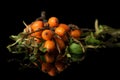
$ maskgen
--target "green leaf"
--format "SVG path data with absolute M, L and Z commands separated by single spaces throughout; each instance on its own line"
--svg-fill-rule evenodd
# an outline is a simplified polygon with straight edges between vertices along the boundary
M 87 45 L 95 45 L 93 46 L 98 45 L 101 43 L 99 39 L 98 41 L 94 36 L 92 32 L 90 35 L 86 37 L 85 42 Z
M 98 30 L 96 33 L 98 35 L 104 31 L 104 26 L 103 25 L 99 25 Z
M 43 48 L 42 47 L 41 52 L 45 53 L 47 50 L 47 48 Z
M 41 47 L 43 44 L 43 42 L 40 42 L 38 45 L 38 47 Z
M 27 34 L 23 32 L 21 32 L 18 34 L 18 38 L 22 38 L 26 36 Z
M 31 40 L 31 46 L 34 47 L 38 47 L 38 43 L 37 42 L 33 40 L 32 42 Z
M 47 48 L 44 48 L 44 42 L 41 42 L 39 45 L 39 50 L 44 53 L 47 51 Z
M 34 62 L 36 59 L 37 61 L 37 59 L 35 55 L 31 55 L 29 59 L 30 59 L 30 61 Z
M 69 49 L 70 53 L 75 54 L 82 54 L 83 52 L 81 45 L 76 43 L 72 43 L 69 47 Z
M 12 34 L 9 38 L 15 41 L 18 39 L 18 36 L 13 35 Z
M 38 52 L 38 47 L 34 47 L 33 53 L 35 56 Z
M 28 48 L 24 45 L 17 45 L 13 47 L 15 48 L 11 51 L 17 50 L 16 51 L 18 54 L 23 53 L 28 53 Z
M 72 44 L 74 42 L 72 38 L 70 38 L 69 44 Z

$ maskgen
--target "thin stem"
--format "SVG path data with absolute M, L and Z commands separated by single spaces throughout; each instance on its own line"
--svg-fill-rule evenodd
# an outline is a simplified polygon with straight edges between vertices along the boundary
M 42 11 L 41 14 L 42 15 L 35 20 L 41 20 L 45 21 L 46 19 L 46 14 L 45 16 L 46 12 L 44 11 Z
M 31 27 L 26 24 L 24 20 L 23 23 L 26 27 L 27 30 L 25 31 L 31 33 L 32 32 Z
M 28 26 L 25 22 L 24 20 L 23 23 L 26 27 L 27 29 L 28 27 Z
M 41 16 L 44 20 L 46 18 L 45 14 L 47 13 L 44 11 L 41 12 Z
M 14 43 L 10 45 L 7 46 L 8 50 L 11 51 L 10 47 L 11 47 L 15 45 L 20 41 L 23 39 L 21 38 L 19 39 Z
M 85 28 L 81 28 L 82 31 L 90 31 L 88 32 L 92 31 L 96 31 L 93 29 Z
M 98 23 L 98 19 L 96 19 L 95 22 L 95 30 L 96 34 L 97 34 L 99 30 Z
M 87 48 L 95 48 L 93 49 L 100 47 L 98 46 L 88 45 L 84 47 Z

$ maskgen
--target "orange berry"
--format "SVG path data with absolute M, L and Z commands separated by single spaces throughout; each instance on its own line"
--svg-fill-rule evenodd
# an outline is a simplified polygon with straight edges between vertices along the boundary
M 42 31 L 38 31 L 40 32 L 35 32 L 31 34 L 31 36 L 41 38 Z
M 63 40 L 61 39 L 56 37 L 55 39 L 60 49 L 61 50 L 65 49 L 65 44 Z
M 61 24 L 60 23 L 58 27 L 62 27 L 63 28 L 67 31 L 71 30 L 69 29 L 71 28 L 67 25 L 62 23 Z
M 32 23 L 31 26 L 32 31 L 35 31 L 44 27 L 42 26 L 44 25 L 42 21 L 36 21 Z M 41 38 L 42 31 L 37 31 L 39 32 L 35 32 L 31 34 L 31 36 Z
M 81 31 L 77 29 L 76 30 L 72 30 L 70 33 L 71 36 L 75 38 L 79 38 L 81 35 Z
M 42 37 L 44 40 L 48 40 L 52 39 L 53 35 L 53 32 L 50 30 L 44 30 L 42 33 Z
M 33 39 L 38 43 L 40 43 L 40 39 L 38 38 L 41 38 L 42 31 L 37 32 L 33 33 L 32 32 L 31 36 L 36 38 Z
M 59 22 L 58 18 L 54 17 L 50 17 L 48 20 L 49 27 L 54 28 L 52 27 L 57 27 Z
M 68 36 L 67 35 L 64 35 L 62 36 L 61 37 L 64 42 L 66 42 L 68 41 Z
M 41 21 L 36 21 L 32 23 L 31 26 L 32 30 L 34 31 L 40 29 L 44 27 L 44 23 Z
M 57 27 L 55 30 L 55 33 L 59 35 L 60 36 L 61 36 L 65 35 L 66 31 L 65 29 L 61 27 Z
M 55 49 L 55 45 L 54 41 L 50 40 L 46 40 L 48 41 L 45 41 L 44 48 L 47 48 L 47 51 L 50 52 L 54 50 Z

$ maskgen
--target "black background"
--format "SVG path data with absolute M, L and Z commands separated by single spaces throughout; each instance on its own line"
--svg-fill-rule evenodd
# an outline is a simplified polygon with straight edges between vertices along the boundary
M 10 35 L 15 35 L 22 31 L 24 27 L 23 22 L 22 24 L 23 19 L 28 24 L 35 20 L 36 18 L 40 17 L 41 11 L 46 11 L 46 14 L 47 18 L 52 17 L 50 16 L 55 16 L 59 18 L 60 22 L 68 24 L 71 23 L 78 25 L 78 26 L 83 28 L 85 27 L 90 28 L 94 28 L 94 22 L 96 18 L 99 20 L 99 24 L 105 24 L 114 28 L 119 28 L 120 24 L 118 23 L 120 23 L 119 6 L 115 3 L 112 2 L 112 4 L 103 2 L 96 2 L 92 3 L 87 1 L 81 2 L 83 1 L 77 1 L 73 0 L 69 1 L 61 0 L 41 0 L 25 1 L 19 0 L 21 1 L 15 1 L 12 6 L 12 4 L 11 4 L 7 7 L 6 14 L 7 19 L 6 19 L 4 20 L 5 24 L 3 28 L 3 30 L 7 30 L 5 31 L 1 31 L 1 39 L 0 43 L 1 51 L 2 51 L 0 57 L 1 68 L 1 72 L 5 77 L 3 78 L 6 78 L 18 80 L 30 79 L 31 80 L 41 80 L 39 79 L 48 80 L 55 80 L 80 79 L 88 78 L 91 79 L 97 79 L 96 77 L 104 79 L 104 77 L 109 78 L 116 78 L 117 76 L 118 69 L 119 59 L 119 49 L 115 48 L 116 49 L 101 49 L 97 51 L 93 52 L 94 51 L 89 51 L 87 56 L 85 60 L 79 64 L 73 64 L 60 74 L 54 77 L 51 77 L 37 70 L 31 69 L 26 69 L 23 71 L 18 71 L 18 67 L 17 63 L 13 62 L 14 63 L 8 63 L 7 60 L 13 56 L 7 51 L 6 46 L 12 42 L 9 38 Z M 6 20 L 9 22 L 10 23 L 6 23 Z

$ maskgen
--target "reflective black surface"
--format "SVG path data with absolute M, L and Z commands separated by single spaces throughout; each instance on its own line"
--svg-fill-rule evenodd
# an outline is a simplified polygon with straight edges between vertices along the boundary
M 0 76 L 6 76 L 3 78 L 6 78 L 14 80 L 25 80 L 23 79 L 30 80 L 65 80 L 72 79 L 76 80 L 88 78 L 91 79 L 97 79 L 96 77 L 104 79 L 104 77 L 111 78 L 115 73 L 116 75 L 114 76 L 117 77 L 117 74 L 119 66 L 119 62 L 120 58 L 119 57 L 119 52 L 120 54 L 119 48 L 111 48 L 101 49 L 93 51 L 88 51 L 87 55 L 84 61 L 83 60 L 80 64 L 74 63 L 66 69 L 66 70 L 54 77 L 51 77 L 46 74 L 43 73 L 36 69 L 30 69 L 28 68 L 22 71 L 20 71 L 18 70 L 19 64 L 16 62 L 8 63 L 8 59 L 12 58 L 13 56 L 11 53 L 10 54 L 6 48 L 6 46 L 11 43 L 12 43 L 12 40 L 9 39 L 9 36 L 12 35 L 17 34 L 23 30 L 24 26 L 22 23 L 23 19 L 28 24 L 35 20 L 36 18 L 40 16 L 42 10 L 45 10 L 48 18 L 52 16 L 54 16 L 58 17 L 61 23 L 68 23 L 66 24 L 72 23 L 77 25 L 80 27 L 93 28 L 94 26 L 94 21 L 96 18 L 98 19 L 100 24 L 105 24 L 110 26 L 114 28 L 120 28 L 120 16 L 117 9 L 118 7 L 116 6 L 111 8 L 110 5 L 107 5 L 103 4 L 102 8 L 98 7 L 95 8 L 96 4 L 89 4 L 89 5 L 84 2 L 78 2 L 72 1 L 64 2 L 63 0 L 57 1 L 58 0 L 54 1 L 48 0 L 50 1 L 45 0 L 43 0 L 38 1 L 29 1 L 31 2 L 18 1 L 19 4 L 14 6 L 17 8 L 11 8 L 14 9 L 13 15 L 9 16 L 10 24 L 6 24 L 5 26 L 7 26 L 7 31 L 0 31 L 2 32 L 0 44 L 1 49 L 0 56 L 0 64 L 1 62 L 0 68 L 0 72 L 2 75 Z M 6 30 L 6 27 L 3 27 L 3 30 Z M 88 5 L 88 7 L 84 7 L 87 5 Z

